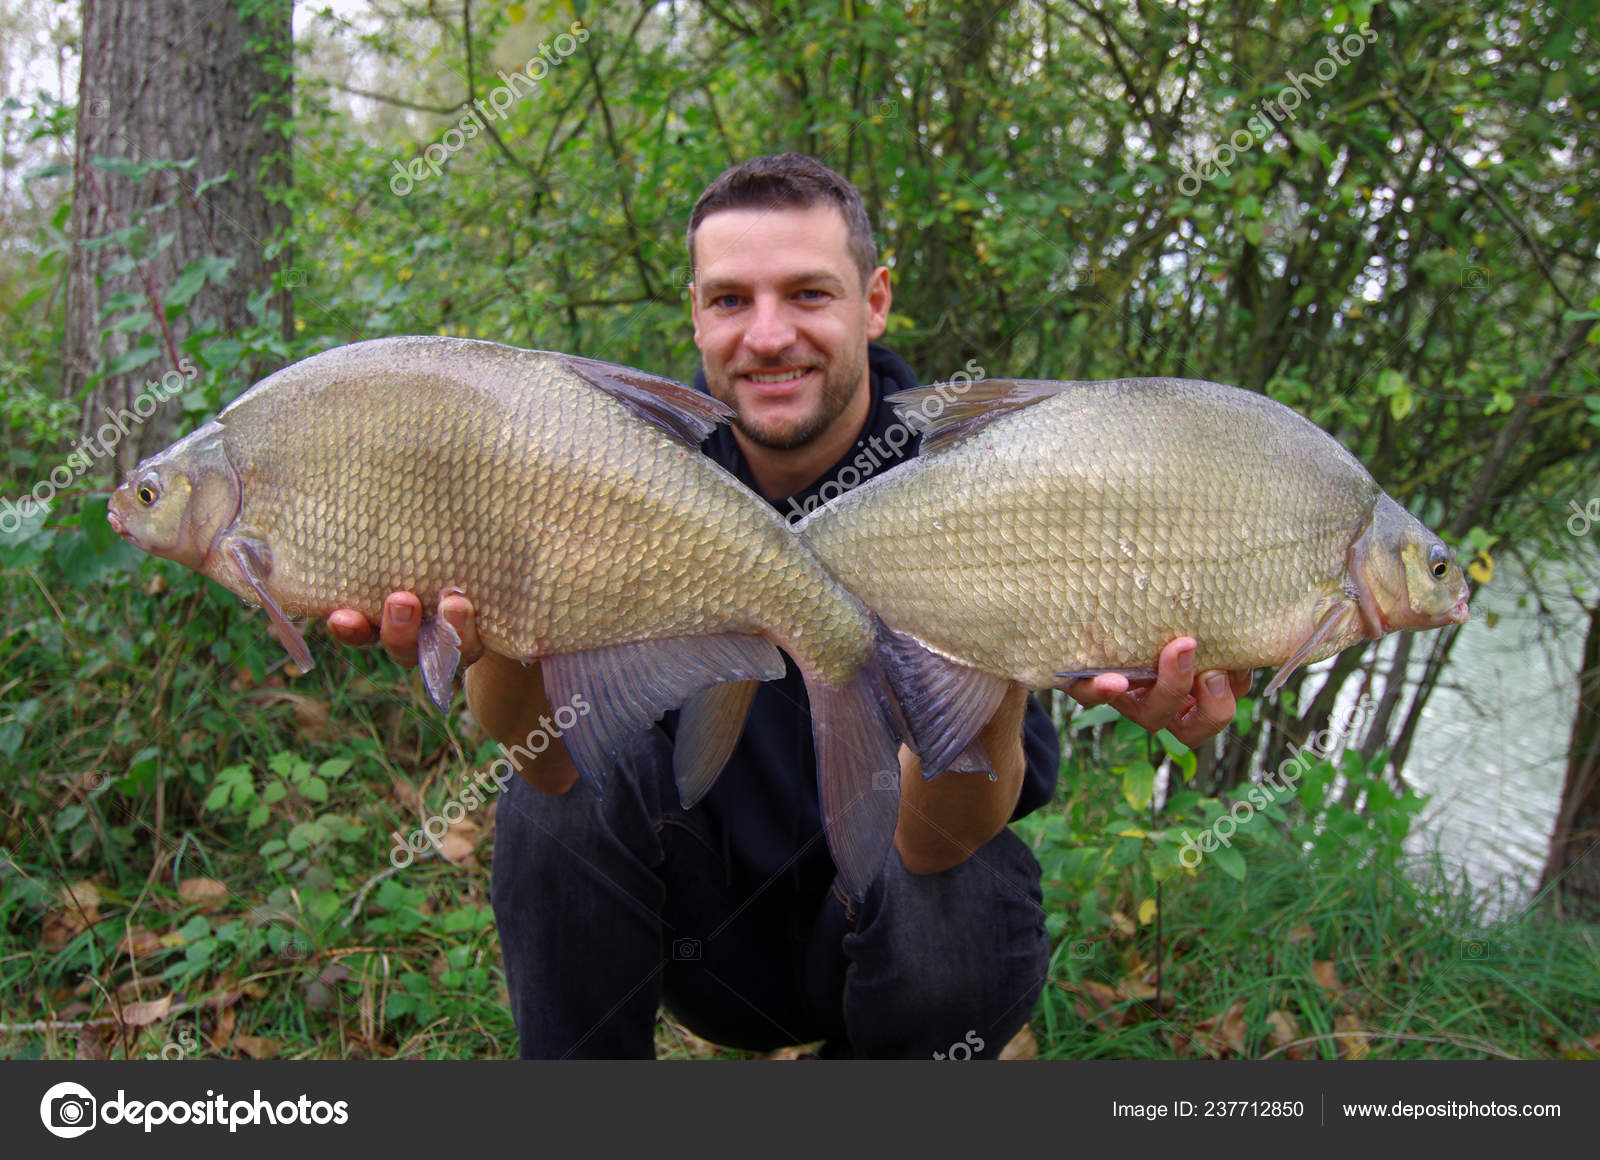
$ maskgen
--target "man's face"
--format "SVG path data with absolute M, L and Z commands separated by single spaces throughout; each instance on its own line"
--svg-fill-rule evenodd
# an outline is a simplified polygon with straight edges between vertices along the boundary
M 800 447 L 818 438 L 839 421 L 858 391 L 867 390 L 867 342 L 883 333 L 890 302 L 887 269 L 878 268 L 864 287 L 847 245 L 848 230 L 842 213 L 830 205 L 805 208 L 719 210 L 702 221 L 695 235 L 696 279 L 693 289 L 694 336 L 702 356 L 710 394 L 737 411 L 736 428 L 752 443 L 781 451 Z

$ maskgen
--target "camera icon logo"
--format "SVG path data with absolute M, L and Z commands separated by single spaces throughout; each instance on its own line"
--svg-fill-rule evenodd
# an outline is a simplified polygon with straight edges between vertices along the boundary
M 1474 289 L 1488 288 L 1491 281 L 1488 269 L 1481 266 L 1468 266 L 1463 269 L 1461 276 L 1461 284 L 1463 288 Z
M 674 940 L 672 944 L 672 957 L 674 961 L 697 961 L 701 959 L 701 943 L 698 939 L 688 938 L 680 938 Z
M 76 1138 L 95 1127 L 97 1120 L 97 1101 L 87 1088 L 73 1082 L 60 1082 L 47 1089 L 40 1103 L 40 1116 L 46 1130 L 59 1138 Z
M 879 770 L 872 773 L 872 786 L 874 790 L 894 792 L 900 790 L 900 770 Z

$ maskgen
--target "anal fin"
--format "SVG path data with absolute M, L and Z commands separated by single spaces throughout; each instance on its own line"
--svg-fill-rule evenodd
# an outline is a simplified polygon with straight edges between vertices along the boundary
M 743 730 L 751 702 L 760 683 L 757 679 L 716 684 L 693 695 L 683 706 L 678 725 L 673 756 L 674 775 L 683 809 L 692 808 L 709 790 L 725 765 Z
M 699 691 L 724 682 L 764 681 L 779 678 L 785 670 L 782 654 L 768 639 L 754 635 L 725 634 L 632 642 L 543 658 L 540 662 L 545 688 L 554 709 L 569 706 L 578 713 L 575 722 L 564 730 L 563 741 L 579 772 L 598 786 L 628 741 L 671 709 L 679 708 Z M 708 774 L 703 769 L 691 774 L 696 783 L 708 786 L 722 766 Z
M 974 743 L 978 732 L 990 721 L 1010 688 L 1010 680 L 939 656 L 908 635 L 879 624 L 878 654 L 905 720 L 912 748 L 921 758 L 925 776 L 932 777 L 948 768 Z

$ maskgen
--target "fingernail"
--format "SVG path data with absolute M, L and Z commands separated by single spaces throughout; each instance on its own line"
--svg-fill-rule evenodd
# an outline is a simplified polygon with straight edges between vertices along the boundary
M 1191 649 L 1187 649 L 1181 653 L 1178 662 L 1178 669 L 1181 674 L 1187 675 L 1193 673 L 1194 665 L 1195 650 Z
M 401 602 L 391 606 L 391 621 L 397 626 L 407 626 L 411 621 L 414 609 L 409 603 Z
M 1204 682 L 1207 690 L 1212 697 L 1221 699 L 1228 694 L 1229 686 L 1226 678 L 1221 673 L 1214 673 L 1206 678 Z

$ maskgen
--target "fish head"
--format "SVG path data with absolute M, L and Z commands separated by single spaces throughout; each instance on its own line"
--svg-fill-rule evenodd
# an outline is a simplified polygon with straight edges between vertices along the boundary
M 1369 526 L 1352 547 L 1352 574 L 1369 637 L 1400 629 L 1430 629 L 1468 620 L 1468 586 L 1462 569 L 1445 542 L 1388 495 L 1381 495 Z
M 108 521 L 117 533 L 142 550 L 204 572 L 217 537 L 235 522 L 241 506 L 242 489 L 226 453 L 221 425 L 213 421 L 130 470 L 108 503 Z

